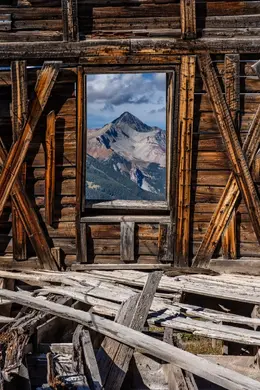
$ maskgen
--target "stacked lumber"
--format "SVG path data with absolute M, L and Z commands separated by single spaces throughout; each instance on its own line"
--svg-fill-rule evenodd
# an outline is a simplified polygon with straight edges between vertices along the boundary
M 0 370 L 2 383 L 19 383 L 20 378 L 27 378 L 26 389 L 33 389 L 47 384 L 51 388 L 118 389 L 122 388 L 132 360 L 146 354 L 153 360 L 163 363 L 164 367 L 166 388 L 187 389 L 197 389 L 193 374 L 228 389 L 260 389 L 259 376 L 252 379 L 185 351 L 177 346 L 173 332 L 179 331 L 240 344 L 257 347 L 260 343 L 260 335 L 256 330 L 260 325 L 260 319 L 231 313 L 226 310 L 213 310 L 202 306 L 183 303 L 182 294 L 193 291 L 197 294 L 211 296 L 215 293 L 216 297 L 252 304 L 259 304 L 260 298 L 259 278 L 233 275 L 220 275 L 214 276 L 197 274 L 171 277 L 158 270 L 150 273 L 135 271 L 90 271 L 85 273 L 27 270 L 22 272 L 14 271 L 0 271 L 0 279 L 15 282 L 13 291 L 3 284 L 4 288 L 0 289 L 0 322 L 3 326 L 0 331 Z M 43 353 L 47 373 L 44 379 L 35 384 L 32 379 L 35 375 L 36 362 L 40 360 L 39 353 Z M 3 316 L 1 308 L 5 305 L 12 305 L 8 315 Z

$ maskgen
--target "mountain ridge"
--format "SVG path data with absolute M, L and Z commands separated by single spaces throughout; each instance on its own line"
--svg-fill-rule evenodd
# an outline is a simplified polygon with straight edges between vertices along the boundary
M 165 196 L 165 175 L 166 153 L 166 136 L 165 131 L 157 127 L 152 127 L 147 125 L 134 115 L 126 111 L 117 118 L 99 129 L 92 130 L 88 130 L 88 138 L 87 153 L 92 158 L 87 158 L 87 174 L 91 175 L 92 179 L 87 176 L 88 183 L 86 185 L 87 193 L 87 197 L 95 195 L 99 199 L 101 195 L 106 198 L 106 191 L 97 183 L 105 180 L 108 185 L 107 178 L 110 174 L 116 181 L 117 177 L 125 183 L 124 186 L 129 188 L 142 199 L 149 200 L 149 197 L 154 200 L 157 195 L 159 201 Z M 123 199 L 119 189 L 118 190 L 107 194 L 108 198 Z M 93 195 L 93 186 L 101 192 Z M 103 169 L 103 174 L 98 174 Z M 92 191 L 88 191 L 92 185 Z M 127 192 L 123 189 L 123 193 Z

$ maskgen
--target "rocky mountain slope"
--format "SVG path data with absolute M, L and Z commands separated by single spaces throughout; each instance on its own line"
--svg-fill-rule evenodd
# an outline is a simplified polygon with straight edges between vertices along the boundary
M 151 127 L 145 124 L 132 114 L 125 112 L 118 118 L 99 129 L 92 130 L 88 130 L 87 155 L 87 172 L 86 195 L 87 199 L 106 200 L 120 199 L 125 200 L 161 200 L 165 199 L 166 164 L 166 136 L 165 131 L 157 127 Z

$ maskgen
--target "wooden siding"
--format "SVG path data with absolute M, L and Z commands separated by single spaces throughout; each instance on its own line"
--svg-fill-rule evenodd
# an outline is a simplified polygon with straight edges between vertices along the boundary
M 32 0 L 27 2 L 28 5 L 14 6 L 15 2 L 9 2 L 9 7 L 7 2 L 1 3 L 0 6 L 0 42 L 13 42 L 22 41 L 26 42 L 39 41 L 59 41 L 63 39 L 63 28 L 62 19 L 61 0 L 43 1 L 45 0 L 36 1 Z

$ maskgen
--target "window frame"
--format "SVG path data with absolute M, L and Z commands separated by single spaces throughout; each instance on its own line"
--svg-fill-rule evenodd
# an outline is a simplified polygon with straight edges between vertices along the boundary
M 88 215 L 90 211 L 95 212 L 100 212 L 113 214 L 120 210 L 133 212 L 135 209 L 139 214 L 142 210 L 145 213 L 153 210 L 159 214 L 172 211 L 174 207 L 174 197 L 176 178 L 176 173 L 177 151 L 176 144 L 178 125 L 178 95 L 179 73 L 179 65 L 173 65 L 171 69 L 163 67 L 146 67 L 145 69 L 139 68 L 123 70 L 119 67 L 114 70 L 109 69 L 95 70 L 96 68 L 84 69 L 84 126 L 82 138 L 83 142 L 83 149 L 81 166 L 82 178 L 81 210 L 84 215 Z M 122 74 L 126 73 L 166 73 L 166 201 L 130 200 L 122 200 L 102 201 L 87 200 L 85 197 L 86 193 L 85 189 L 86 177 L 87 176 L 86 167 L 87 137 L 87 76 L 93 74 Z

